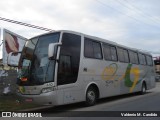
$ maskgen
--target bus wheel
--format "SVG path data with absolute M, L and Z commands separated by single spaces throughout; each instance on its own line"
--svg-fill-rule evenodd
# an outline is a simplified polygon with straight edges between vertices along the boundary
M 146 93 L 146 84 L 144 83 L 143 82 L 140 93 L 142 95 Z
M 96 90 L 95 91 L 94 87 L 90 86 L 92 87 L 89 87 L 86 93 L 86 104 L 87 106 L 91 106 L 95 104 L 97 100 L 97 95 L 98 97 Z

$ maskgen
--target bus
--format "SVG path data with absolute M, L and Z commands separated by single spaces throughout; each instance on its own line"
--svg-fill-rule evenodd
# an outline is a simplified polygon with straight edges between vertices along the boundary
M 148 53 L 141 50 L 136 49 L 127 47 L 108 40 L 103 39 L 96 37 L 77 32 L 66 30 L 61 30 L 48 33 L 34 37 L 27 41 L 22 51 L 18 66 L 19 71 L 17 81 L 18 88 L 16 93 L 26 102 L 32 102 L 37 104 L 54 106 L 67 104 L 79 102 L 85 102 L 89 106 L 94 105 L 98 99 L 113 96 L 137 92 L 143 94 L 148 90 L 155 87 L 155 72 L 153 64 L 152 56 Z

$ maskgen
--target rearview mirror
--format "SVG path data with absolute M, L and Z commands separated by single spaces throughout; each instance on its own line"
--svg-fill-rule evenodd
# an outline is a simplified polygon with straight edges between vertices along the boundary
M 8 54 L 7 61 L 7 65 L 10 66 L 14 67 L 18 67 L 19 60 L 22 52 L 11 52 Z
M 54 59 L 55 61 L 56 57 L 56 53 L 58 46 L 61 46 L 63 44 L 61 43 L 50 43 L 48 49 L 48 58 L 50 59 Z

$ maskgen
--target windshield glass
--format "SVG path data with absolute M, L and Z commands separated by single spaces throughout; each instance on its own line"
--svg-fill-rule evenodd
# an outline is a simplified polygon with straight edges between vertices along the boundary
M 23 50 L 22 55 L 19 66 L 19 71 L 18 84 L 25 85 L 32 85 L 45 84 L 43 83 L 54 81 L 54 68 L 55 64 L 54 60 L 49 60 L 48 57 L 48 47 L 50 43 L 56 43 L 59 41 L 59 37 L 60 33 L 53 33 L 45 35 L 35 38 L 34 38 L 27 42 Z

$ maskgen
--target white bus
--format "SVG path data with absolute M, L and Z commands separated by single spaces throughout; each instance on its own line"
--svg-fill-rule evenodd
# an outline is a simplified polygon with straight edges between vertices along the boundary
M 149 53 L 126 47 L 110 41 L 91 36 L 76 32 L 70 31 L 62 30 L 60 31 L 56 31 L 38 36 L 31 39 L 26 43 L 23 49 L 18 68 L 19 68 L 19 73 L 17 82 L 18 86 L 17 94 L 26 102 L 32 102 L 43 105 L 50 105 L 54 106 L 78 102 L 85 101 L 87 105 L 94 105 L 98 99 L 113 96 L 131 93 L 136 92 L 145 93 L 147 90 L 155 87 L 155 74 L 152 57 Z

